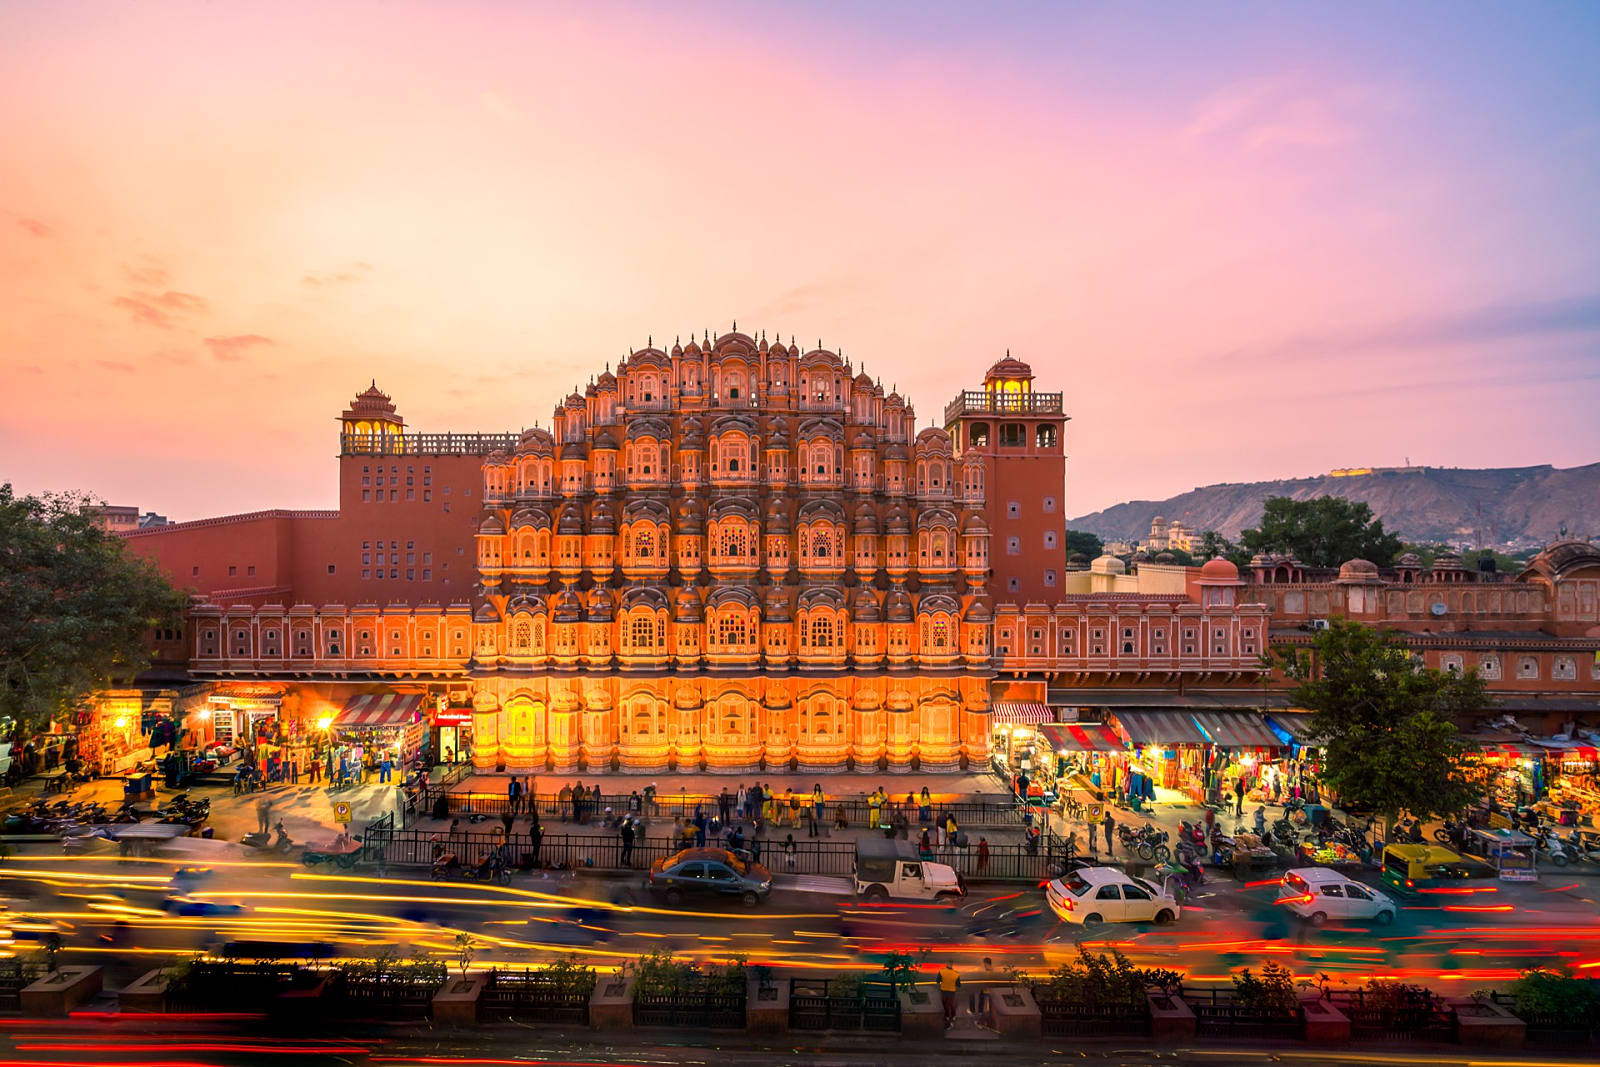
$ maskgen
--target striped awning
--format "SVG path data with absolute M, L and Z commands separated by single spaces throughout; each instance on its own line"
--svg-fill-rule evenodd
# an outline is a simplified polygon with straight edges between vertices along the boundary
M 1057 752 L 1102 752 L 1123 751 L 1125 746 L 1108 726 L 1094 723 L 1073 724 L 1068 722 L 1041 725 L 1039 733 Z
M 1190 712 L 1174 710 L 1137 710 L 1119 709 L 1112 712 L 1113 717 L 1131 743 L 1136 745 L 1209 744 L 1208 739 L 1199 731 Z
M 1303 745 L 1320 745 L 1323 741 L 1313 736 L 1310 724 L 1313 717 L 1310 713 L 1275 712 L 1268 716 L 1268 723 L 1285 741 Z
M 1595 762 L 1600 761 L 1600 750 L 1594 746 L 1571 740 L 1538 739 L 1532 742 L 1552 755 L 1559 755 L 1563 760 Z
M 411 724 L 415 719 L 423 698 L 420 694 L 368 694 L 350 698 L 332 724 L 334 729 L 364 729 L 405 726 Z
M 1479 735 L 1468 735 L 1463 740 L 1470 746 L 1476 747 L 1480 753 L 1487 756 L 1505 758 L 1535 758 L 1543 756 L 1543 750 L 1534 745 L 1515 738 Z
M 1282 747 L 1282 743 L 1271 730 L 1263 716 L 1253 711 L 1242 710 L 1226 711 L 1197 711 L 1191 713 L 1200 729 L 1214 745 L 1224 748 L 1252 749 L 1257 748 L 1269 749 Z
M 995 724 L 1023 724 L 1032 725 L 1053 722 L 1055 718 L 1053 711 L 1046 705 L 1038 702 L 1000 701 L 993 704 L 991 712 L 991 722 Z

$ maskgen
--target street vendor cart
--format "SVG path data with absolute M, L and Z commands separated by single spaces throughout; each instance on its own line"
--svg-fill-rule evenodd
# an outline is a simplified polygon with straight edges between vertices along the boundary
M 1476 858 L 1480 858 L 1495 871 L 1499 880 L 1511 882 L 1532 882 L 1538 879 L 1535 840 L 1529 835 L 1510 829 L 1475 828 L 1469 832 L 1466 842 L 1467 851 Z

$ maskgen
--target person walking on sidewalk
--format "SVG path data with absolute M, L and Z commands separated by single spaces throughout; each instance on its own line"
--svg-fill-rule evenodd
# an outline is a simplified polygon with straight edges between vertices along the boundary
M 815 783 L 811 799 L 812 818 L 810 828 L 812 838 L 817 836 L 824 818 L 825 799 L 820 783 Z
M 729 825 L 732 808 L 732 796 L 724 785 L 718 796 L 718 808 L 721 822 L 723 826 Z
M 988 865 L 990 850 L 986 837 L 980 835 L 977 850 L 976 872 L 981 877 L 986 871 Z M 924 831 L 924 840 L 926 835 Z
M 876 787 L 868 796 L 867 801 L 869 810 L 868 829 L 877 829 L 879 825 L 879 820 L 881 803 L 878 790 Z
M 1114 836 L 1116 824 L 1109 806 L 1105 810 L 1102 825 L 1108 859 L 1114 856 Z
M 518 805 L 518 793 L 520 784 L 518 778 L 514 775 L 509 777 L 507 787 L 507 814 L 515 815 Z
M 1244 777 L 1242 774 L 1236 777 L 1234 786 L 1235 804 L 1235 818 L 1242 818 L 1243 804 L 1246 790 L 1245 787 Z
M 264 835 L 269 833 L 273 806 L 272 800 L 268 797 L 263 797 L 256 805 L 259 832 Z
M 625 868 L 631 867 L 635 837 L 635 832 L 632 819 L 624 818 L 620 829 L 621 848 L 620 865 Z
M 741 819 L 748 817 L 748 805 L 749 793 L 742 781 L 738 785 L 736 793 L 736 809 Z
M 944 1016 L 944 1027 L 949 1030 L 954 1024 L 957 992 L 960 984 L 960 977 L 952 961 L 947 961 L 937 974 L 938 983 Z

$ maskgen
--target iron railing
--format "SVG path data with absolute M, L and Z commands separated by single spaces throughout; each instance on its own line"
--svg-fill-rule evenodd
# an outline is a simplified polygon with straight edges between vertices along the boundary
M 888 983 L 876 982 L 852 983 L 853 989 L 837 980 L 810 978 L 790 978 L 789 1029 L 805 1031 L 856 1030 L 899 1032 L 901 1024 L 899 1000 Z
M 635 1026 L 690 1027 L 720 1029 L 743 1029 L 746 1024 L 746 994 L 744 990 L 730 992 L 690 991 L 656 994 L 634 992 L 633 1017 Z
M 1200 990 L 1184 986 L 1182 997 L 1196 1017 L 1196 1035 L 1202 1037 L 1221 1037 L 1233 1039 L 1299 1040 L 1303 1035 L 1303 1022 L 1299 1009 L 1282 1013 L 1265 1011 L 1235 1002 L 1231 990 L 1210 989 Z
M 1142 999 L 1125 1003 L 1088 1004 L 1064 1000 L 1052 996 L 1047 985 L 1034 985 L 1031 991 L 1040 1012 L 1042 1034 L 1047 1037 L 1116 1036 L 1148 1035 L 1150 1031 L 1149 1001 Z
M 1408 987 L 1392 991 L 1336 990 L 1326 993 L 1326 999 L 1350 1019 L 1352 1037 L 1358 1040 L 1394 1041 L 1399 1040 L 1452 1041 L 1455 1035 L 1455 1017 L 1453 1011 L 1432 992 L 1421 988 Z
M 482 1007 L 498 1015 L 529 1017 L 544 1022 L 585 1026 L 589 1025 L 589 1006 L 592 989 L 572 989 L 559 984 L 551 975 L 532 969 L 513 970 L 496 968 L 489 972 L 483 996 Z

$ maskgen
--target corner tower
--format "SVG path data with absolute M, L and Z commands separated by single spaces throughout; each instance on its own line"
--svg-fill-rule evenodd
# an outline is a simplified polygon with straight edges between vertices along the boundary
M 980 390 L 964 390 L 945 407 L 945 425 L 958 458 L 972 454 L 983 458 L 985 518 L 990 531 L 991 592 L 998 601 L 1051 603 L 1060 599 L 1064 572 L 1064 489 L 1065 473 L 1063 393 L 1035 391 L 1031 367 L 1008 353 L 987 370 Z

